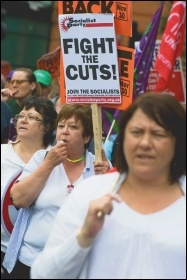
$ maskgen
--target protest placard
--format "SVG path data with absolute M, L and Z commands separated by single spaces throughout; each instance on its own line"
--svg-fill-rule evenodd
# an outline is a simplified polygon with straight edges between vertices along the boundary
M 43 55 L 42 57 L 37 60 L 37 69 L 42 69 L 48 71 L 51 75 L 53 79 L 55 79 L 59 77 L 59 73 L 60 59 L 60 53 L 61 47 L 59 46 L 53 51 Z
M 116 104 L 112 103 L 108 104 L 101 104 L 101 106 L 119 109 L 121 110 L 125 110 L 132 102 L 133 90 L 134 60 L 134 49 L 128 48 L 129 47 L 118 46 L 117 48 L 118 64 L 118 68 L 120 84 L 121 102 L 121 104 Z M 66 103 L 66 96 L 65 91 L 66 93 L 65 81 L 64 76 L 60 76 L 61 82 L 60 80 L 61 90 L 61 101 L 62 103 Z M 61 66 L 63 69 L 63 56 L 61 62 Z
M 119 34 L 125 36 L 132 36 L 132 8 L 131 1 L 58 1 L 58 13 L 61 14 L 75 14 L 88 13 L 92 13 L 96 14 L 97 13 L 110 14 L 110 13 L 114 15 L 115 31 L 116 34 Z
M 120 104 L 121 102 L 117 54 L 115 30 L 114 29 L 114 16 L 111 14 L 75 14 L 73 15 L 59 15 L 59 27 L 60 31 L 63 60 L 63 66 L 65 75 L 66 91 L 66 103 L 107 103 Z
M 92 13 L 96 14 L 105 13 L 109 14 L 110 13 L 114 14 L 115 32 L 115 39 L 117 36 L 117 34 L 132 36 L 132 29 L 131 6 L 131 1 L 97 1 L 97 3 L 94 1 L 58 1 L 58 15 L 65 14 L 73 14 Z M 134 49 L 124 49 L 120 45 L 118 55 L 118 73 L 120 80 L 120 87 L 121 103 L 117 104 L 111 98 L 108 103 L 100 103 L 99 107 L 104 106 L 122 110 L 127 108 L 131 104 L 132 100 L 133 79 L 134 65 Z M 67 94 L 67 80 L 65 71 L 64 66 L 65 65 L 63 51 L 60 60 L 60 94 L 61 102 L 66 104 L 67 100 L 66 92 Z M 96 102 L 95 104 L 90 101 L 92 104 L 92 110 L 96 116 L 101 116 L 101 108 L 95 108 Z M 101 128 L 96 128 L 94 124 L 95 131 L 100 133 L 94 133 L 94 141 L 95 139 L 95 134 L 100 135 Z M 97 124 L 101 126 L 101 120 L 98 120 Z M 96 83 L 93 80 L 91 84 Z M 108 56 L 107 61 L 108 64 L 109 58 Z M 115 73 L 113 69 L 111 73 Z M 96 38 L 99 36 L 96 34 Z M 85 94 L 87 95 L 87 91 Z
M 131 1 L 97 1 L 97 3 L 94 1 L 58 1 L 58 14 L 65 14 L 88 13 L 113 13 L 114 15 L 115 32 L 117 38 L 117 34 L 132 36 L 132 19 L 131 12 L 132 8 L 131 5 Z M 120 76 L 120 80 L 121 100 L 122 100 L 121 104 L 109 103 L 111 104 L 101 104 L 101 106 L 119 109 L 123 110 L 127 108 L 131 104 L 132 100 L 132 96 L 134 67 L 134 50 L 125 48 L 119 45 L 120 51 L 118 57 L 118 63 L 122 60 L 127 60 L 123 63 L 126 63 L 125 69 L 126 73 L 128 70 L 128 77 L 125 78 L 124 76 L 119 74 Z M 61 55 L 60 62 L 60 98 L 62 103 L 66 103 L 66 88 L 64 71 L 63 66 L 63 55 Z M 132 60 L 128 58 L 130 57 L 126 51 L 126 50 L 131 53 Z M 123 73 L 122 72 L 119 68 L 119 73 Z M 120 68 L 120 65 L 117 67 Z
M 103 104 L 104 107 L 110 107 L 122 110 L 125 110 L 132 103 L 133 95 L 133 89 L 134 69 L 134 49 L 128 48 L 129 47 L 118 46 L 117 48 L 118 62 L 119 76 L 120 82 L 120 86 L 121 100 L 122 100 L 121 104 Z
M 69 15 L 59 15 L 59 27 L 61 39 L 61 47 L 63 59 L 63 67 L 65 75 L 66 93 L 66 103 L 83 103 L 92 104 L 92 113 L 94 128 L 94 136 L 96 159 L 101 161 L 101 155 L 100 151 L 102 138 L 101 127 L 101 108 L 97 106 L 97 104 L 108 103 L 121 104 L 121 99 L 118 67 L 117 50 L 116 45 L 117 47 L 114 25 L 114 14 L 71 14 Z

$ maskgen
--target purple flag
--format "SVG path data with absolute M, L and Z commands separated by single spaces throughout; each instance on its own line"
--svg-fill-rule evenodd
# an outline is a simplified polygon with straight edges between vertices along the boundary
M 159 25 L 164 3 L 166 1 L 162 1 L 161 5 L 160 6 L 152 18 L 151 22 L 150 22 L 145 31 L 139 43 L 135 48 L 134 70 L 134 82 L 133 95 L 133 99 L 135 99 L 138 95 L 142 94 L 146 91 L 148 83 L 148 81 L 150 70 L 152 63 L 153 56 Z
M 118 109 L 105 107 L 103 107 L 101 108 L 102 118 L 102 127 L 104 135 L 105 136 L 107 136 L 108 133 L 112 124 L 112 121 L 115 119 L 117 121 L 122 113 L 123 111 Z M 111 132 L 111 134 L 117 134 L 118 132 L 118 126 L 116 122 Z

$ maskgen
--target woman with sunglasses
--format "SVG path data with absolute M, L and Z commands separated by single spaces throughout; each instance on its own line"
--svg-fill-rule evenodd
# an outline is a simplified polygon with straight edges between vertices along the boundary
M 9 88 L 6 89 L 2 92 L 1 90 L 1 96 L 3 95 L 4 100 L 6 98 L 7 102 L 11 109 L 13 116 L 13 118 L 10 123 L 9 136 L 9 140 L 15 140 L 16 138 L 16 130 L 14 129 L 14 125 L 13 125 L 15 120 L 14 118 L 16 114 L 19 114 L 20 110 L 21 107 L 25 99 L 31 96 L 35 96 L 37 97 L 41 96 L 41 89 L 39 84 L 37 83 L 36 78 L 32 70 L 28 68 L 22 67 L 15 69 L 9 83 Z
M 12 112 L 14 116 L 20 112 L 20 108 L 23 102 L 27 97 L 32 96 L 41 96 L 41 90 L 39 85 L 36 80 L 36 78 L 32 70 L 28 68 L 22 67 L 15 69 L 11 79 L 10 82 L 10 97 L 7 101 L 12 110 Z
M 17 215 L 17 211 L 11 202 L 10 197 L 10 188 L 18 174 L 20 173 L 36 151 L 40 149 L 49 150 L 54 140 L 54 136 L 55 122 L 57 114 L 51 101 L 42 97 L 31 97 L 26 99 L 21 108 L 20 113 L 16 117 L 16 121 L 17 141 L 13 142 L 11 141 L 7 144 L 1 144 L 1 200 L 2 206 L 1 241 L 1 261 L 2 263 L 13 227 L 13 220 L 15 220 Z

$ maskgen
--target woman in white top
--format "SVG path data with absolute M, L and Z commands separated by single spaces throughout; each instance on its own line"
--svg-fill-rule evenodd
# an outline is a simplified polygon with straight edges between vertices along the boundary
M 90 177 L 79 184 L 66 203 L 58 212 L 53 229 L 43 250 L 32 265 L 31 274 L 31 279 L 186 279 L 186 187 L 185 183 L 186 165 L 186 115 L 182 106 L 174 97 L 164 94 L 146 93 L 136 99 L 123 114 L 120 119 L 119 126 L 118 143 L 116 153 L 116 172 Z
M 20 212 L 14 228 L 4 260 L 3 266 L 7 269 L 5 277 L 15 279 L 29 279 L 30 271 L 30 267 L 40 251 L 42 251 L 49 234 L 53 227 L 53 223 L 58 210 L 64 203 L 73 189 L 77 187 L 78 183 L 84 179 L 94 174 L 103 173 L 111 167 L 111 165 L 106 158 L 103 151 L 103 156 L 102 161 L 95 161 L 95 156 L 87 150 L 90 141 L 93 136 L 92 111 L 90 105 L 70 104 L 66 104 L 61 110 L 57 116 L 56 139 L 57 144 L 46 155 L 46 151 L 42 150 L 36 152 L 24 169 L 16 184 L 11 188 L 11 194 L 13 202 L 16 207 L 25 208 Z M 27 225 L 21 233 L 19 232 L 23 225 Z M 18 252 L 18 247 L 14 248 L 16 244 L 20 244 L 19 253 Z M 24 236 L 21 234 L 24 232 Z M 24 217 L 22 218 L 21 213 Z
M 55 122 L 57 114 L 51 101 L 41 97 L 31 97 L 26 99 L 22 106 L 20 113 L 16 117 L 17 121 L 16 128 L 18 136 L 18 140 L 15 142 L 10 141 L 8 144 L 1 144 L 1 201 L 2 207 L 1 216 L 2 220 L 1 227 L 1 263 L 3 259 L 14 223 L 17 215 L 17 211 L 10 199 L 10 188 L 9 188 L 17 176 L 23 169 L 26 164 L 30 160 L 34 153 L 40 149 L 49 149 L 54 140 L 54 136 Z

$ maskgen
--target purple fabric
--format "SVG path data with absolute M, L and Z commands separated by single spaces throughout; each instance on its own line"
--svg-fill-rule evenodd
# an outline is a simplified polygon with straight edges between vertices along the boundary
M 9 72 L 6 77 L 6 79 L 11 79 L 14 72 L 14 70 L 13 70 L 9 71 Z
M 157 39 L 157 35 L 161 16 L 163 8 L 164 2 L 163 0 L 160 6 L 152 18 L 151 22 L 150 22 L 145 31 L 139 43 L 135 48 L 134 70 L 134 80 L 133 99 L 134 99 L 139 95 L 144 93 L 145 92 L 147 88 L 149 75 L 152 62 L 156 39 Z
M 109 131 L 113 120 L 115 119 L 116 121 L 118 120 L 120 116 L 123 111 L 114 108 L 102 107 L 101 111 L 102 117 L 102 127 L 104 136 L 108 136 L 107 135 Z M 116 123 L 115 124 L 115 125 L 111 132 L 111 134 L 117 134 L 118 130 L 118 127 Z

